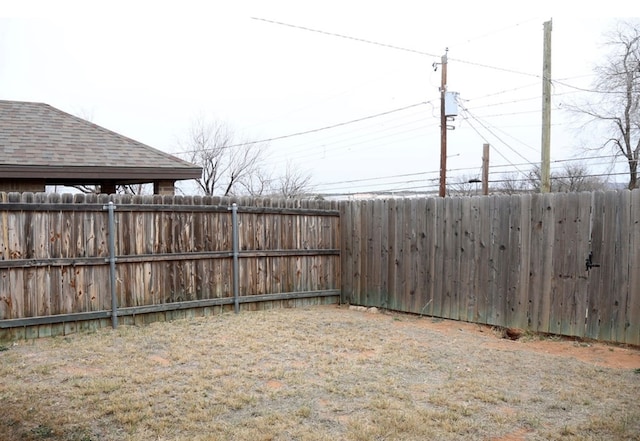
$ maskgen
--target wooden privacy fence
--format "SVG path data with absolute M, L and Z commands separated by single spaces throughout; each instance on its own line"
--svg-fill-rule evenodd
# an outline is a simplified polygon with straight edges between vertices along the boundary
M 126 323 L 161 320 L 187 314 L 208 314 L 227 305 L 263 302 L 337 302 L 340 292 L 339 244 L 339 214 L 336 203 L 320 201 L 295 201 L 242 198 L 238 199 L 190 197 L 78 195 L 0 193 L 0 340 L 69 333 L 81 328 L 107 326 L 111 319 L 119 317 Z M 108 204 L 114 203 L 114 256 L 110 256 Z M 112 318 L 112 307 L 110 263 L 115 262 L 116 315 Z M 237 249 L 234 249 L 234 218 L 237 219 Z M 236 217 L 231 209 L 234 202 L 238 205 Z
M 341 206 L 342 300 L 350 303 L 505 327 L 517 327 L 532 331 L 640 345 L 640 190 L 614 192 L 536 194 L 506 196 L 358 201 L 345 202 Z M 588 269 L 586 263 L 591 252 L 594 266 Z

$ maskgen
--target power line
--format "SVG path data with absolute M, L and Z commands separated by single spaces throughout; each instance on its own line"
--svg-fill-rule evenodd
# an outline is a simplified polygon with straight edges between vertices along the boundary
M 486 118 L 499 117 L 517 115 L 527 114 L 536 113 L 540 113 L 540 110 L 530 110 L 528 111 L 511 112 L 505 113 L 484 115 L 482 115 L 482 118 Z
M 242 142 L 243 143 L 229 145 L 220 147 L 226 149 L 255 144 L 265 143 L 278 140 L 295 137 L 327 130 L 363 121 L 405 110 L 429 103 L 427 102 L 421 102 L 403 107 L 356 119 L 318 128 L 300 132 L 259 140 Z M 198 150 L 186 150 L 178 153 L 193 153 Z
M 365 39 L 321 30 L 281 22 L 257 17 L 251 17 L 252 19 L 274 24 L 280 25 L 302 30 L 318 33 L 330 36 L 342 38 L 360 42 L 397 50 L 435 57 L 439 57 L 439 56 L 429 53 L 421 51 L 388 44 Z
M 507 68 L 498 67 L 476 62 L 469 61 L 453 58 L 449 58 L 449 61 L 455 61 L 461 63 L 472 65 L 485 68 L 511 73 L 532 77 L 538 78 L 542 78 L 542 76 L 538 74 L 532 74 L 527 72 L 519 71 Z
M 354 147 L 359 145 L 365 147 L 371 150 L 378 147 L 384 146 L 388 146 L 392 144 L 390 141 L 385 141 L 375 144 L 370 144 L 370 142 L 398 135 L 398 133 L 379 137 L 372 140 L 367 140 L 355 143 L 335 147 L 328 149 L 323 149 L 322 153 L 323 157 L 328 152 L 332 152 L 338 150 L 352 149 Z M 404 142 L 419 138 L 423 138 L 425 134 L 419 134 L 417 135 L 395 139 L 394 142 Z M 427 127 L 420 127 L 401 132 L 400 135 L 425 129 Z M 310 153 L 302 156 L 297 157 L 301 158 L 314 156 L 318 153 Z M 332 153 L 331 158 L 335 159 L 338 155 Z
M 504 155 L 483 136 L 471 123 L 472 122 L 468 121 L 470 126 L 477 134 L 481 136 L 481 137 L 485 142 L 486 143 L 490 144 L 492 149 L 497 153 L 508 163 L 512 166 L 520 173 L 524 175 L 526 175 L 525 173 L 521 171 L 518 167 L 511 163 L 508 158 Z M 526 160 L 528 159 L 524 158 L 526 162 Z
M 494 103 L 487 104 L 479 106 L 473 107 L 468 110 L 474 110 L 484 108 L 491 107 L 508 104 L 512 104 L 522 102 L 535 100 L 539 100 L 541 96 L 535 96 L 533 97 L 523 98 L 510 101 L 506 101 Z M 471 101 L 469 100 L 463 100 L 466 101 Z
M 467 108 L 470 110 L 474 110 L 481 109 L 498 106 L 510 104 L 514 104 L 529 101 L 541 100 L 541 96 L 533 96 L 531 97 L 515 99 L 510 101 L 504 101 L 491 103 L 470 107 Z M 552 96 L 555 97 L 575 93 L 577 92 L 563 92 L 553 93 Z M 462 101 L 466 102 L 470 102 L 474 100 L 468 99 L 462 99 Z M 486 96 L 491 96 L 490 94 Z
M 370 182 L 403 178 L 410 178 L 420 176 L 425 176 L 424 181 L 438 181 L 438 178 L 428 178 L 428 175 L 437 175 L 439 170 L 427 171 L 403 174 L 389 175 L 382 176 L 321 183 L 316 187 L 333 187 L 341 185 L 345 185 L 344 187 L 340 187 L 329 190 L 333 192 L 343 188 L 353 188 L 357 184 L 361 183 L 366 185 Z M 551 163 L 580 162 L 587 160 L 615 158 L 617 155 L 601 155 L 579 158 L 567 158 L 552 160 Z M 526 163 L 492 165 L 490 174 L 494 175 L 499 173 L 503 174 L 509 171 L 495 171 L 494 169 L 501 168 L 533 165 L 528 162 Z M 489 182 L 497 183 L 502 182 L 526 182 L 530 181 L 529 175 L 517 170 L 526 177 L 518 179 L 511 178 L 507 179 L 493 179 Z M 434 185 L 429 185 L 391 188 L 386 190 L 378 190 L 378 192 L 389 191 L 399 191 L 416 189 L 420 188 L 437 187 L 438 183 Z M 609 176 L 628 175 L 627 171 L 617 173 L 595 173 L 583 175 L 579 177 L 602 177 Z M 409 180 L 398 182 L 387 182 L 371 184 L 368 186 L 398 185 L 396 184 L 419 182 L 423 180 Z M 447 172 L 476 171 L 478 167 L 464 167 L 466 168 L 448 169 Z M 560 179 L 567 178 L 570 176 L 555 176 L 551 179 Z M 364 192 L 365 191 L 353 192 L 349 194 L 356 194 Z
M 474 98 L 468 99 L 465 100 L 467 101 L 471 101 L 478 100 L 494 96 L 499 95 L 506 93 L 513 92 L 518 90 L 527 88 L 535 86 L 539 86 L 540 82 L 534 82 L 536 83 L 531 83 L 526 85 L 508 89 L 503 90 L 489 94 Z
M 481 121 L 480 119 L 475 116 L 467 109 L 461 106 L 464 111 L 466 112 L 477 122 L 486 130 L 502 143 L 514 153 L 520 157 L 525 161 L 529 160 L 521 154 L 498 136 L 490 129 L 488 128 L 486 124 Z M 499 154 L 504 157 L 500 152 Z
M 596 156 L 573 158 L 566 158 L 549 161 L 553 164 L 557 163 L 574 162 L 580 162 L 599 159 L 605 159 L 616 158 L 618 155 L 600 155 Z M 533 165 L 527 161 L 526 163 L 510 164 L 503 164 L 491 165 L 490 169 L 516 166 L 522 166 Z M 490 171 L 491 174 L 499 173 L 503 173 L 505 172 Z
M 477 121 L 490 133 L 494 136 L 511 150 L 515 153 L 519 155 L 520 157 L 526 161 L 528 161 L 528 159 L 521 155 L 508 144 L 501 139 L 484 124 L 478 117 L 471 114 L 468 109 L 464 109 L 471 117 Z M 511 135 L 505 131 L 498 127 L 494 127 L 495 130 L 500 132 L 513 140 L 529 149 L 537 152 L 538 150 L 519 139 Z M 468 118 L 464 120 L 468 122 Z
M 605 95 L 609 94 L 611 95 L 620 94 L 624 94 L 625 92 L 609 90 L 588 89 L 575 86 L 572 85 L 559 80 L 552 80 L 552 83 L 555 83 L 575 90 L 584 92 L 601 94 Z
M 531 18 L 531 19 L 505 27 L 503 28 L 488 32 L 479 36 L 466 39 L 466 41 L 459 43 L 455 44 L 449 47 L 455 47 L 460 46 L 463 44 L 468 44 L 474 41 L 488 37 L 517 27 L 530 22 L 538 18 Z
M 361 129 L 368 129 L 374 126 L 377 130 L 368 130 L 364 133 L 354 135 L 346 132 L 336 133 L 316 139 L 311 142 L 298 143 L 290 148 L 296 149 L 296 153 L 300 153 L 317 149 L 320 146 L 327 144 L 332 144 L 332 150 L 336 149 L 335 145 L 338 144 L 348 143 L 354 140 L 359 139 L 379 133 L 386 132 L 418 123 L 421 123 L 422 129 L 430 126 L 424 125 L 425 119 L 424 117 L 394 124 L 389 124 L 404 118 L 415 116 L 420 114 L 420 112 L 397 118 L 385 119 L 384 122 L 379 122 L 361 127 Z M 289 156 L 291 152 L 280 152 L 275 156 Z M 416 129 L 411 129 L 398 132 L 394 134 L 402 134 Z M 308 148 L 302 148 L 306 146 L 311 146 Z M 372 138 L 375 140 L 380 138 Z
M 552 176 L 551 180 L 565 179 L 576 178 L 588 178 L 618 176 L 626 176 L 630 174 L 627 172 L 619 172 L 615 173 L 609 173 L 587 174 L 575 176 Z M 513 179 L 491 180 L 490 182 L 496 183 L 507 182 L 527 182 L 532 179 L 524 179 Z
M 393 45 L 356 37 L 315 29 L 297 25 L 262 18 L 256 17 L 251 17 L 252 19 L 265 22 L 289 27 L 302 30 L 318 33 L 330 36 L 342 38 L 383 47 L 432 57 L 439 58 L 441 56 L 426 52 Z M 476 62 L 453 58 L 449 58 L 447 60 L 495 70 L 538 78 L 541 78 L 541 75 L 528 73 L 511 69 L 494 66 Z
M 314 139 L 310 142 L 297 143 L 281 150 L 275 149 L 265 158 L 268 163 L 277 164 L 283 158 L 291 159 L 292 156 L 298 158 L 322 156 L 323 160 L 329 154 L 336 156 L 331 152 L 351 150 L 363 144 L 370 148 L 372 143 L 379 145 L 389 145 L 389 141 L 377 142 L 386 138 L 395 137 L 420 130 L 427 130 L 431 126 L 423 115 L 417 119 L 411 118 L 422 114 L 421 110 L 412 112 L 405 116 L 399 117 L 395 115 L 391 117 L 387 116 L 382 122 L 378 121 L 374 124 L 367 124 L 363 128 L 375 127 L 375 130 L 366 130 L 366 133 L 343 132 L 339 133 L 333 133 L 327 136 Z M 407 141 L 409 138 L 404 137 L 397 142 Z M 380 132 L 385 134 L 377 136 Z M 407 121 L 407 117 L 413 119 Z

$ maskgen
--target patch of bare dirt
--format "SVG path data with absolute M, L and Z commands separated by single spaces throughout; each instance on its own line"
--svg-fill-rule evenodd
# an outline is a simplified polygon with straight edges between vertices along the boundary
M 593 341 L 583 341 L 569 338 L 542 336 L 525 336 L 517 340 L 511 340 L 502 337 L 502 332 L 485 325 L 422 316 L 422 317 L 406 314 L 388 313 L 383 315 L 391 315 L 401 318 L 394 325 L 399 326 L 416 326 L 436 331 L 449 336 L 456 336 L 471 335 L 483 338 L 482 347 L 508 351 L 525 351 L 575 359 L 602 367 L 622 369 L 633 369 L 640 368 L 640 348 L 627 346 L 610 344 Z M 380 317 L 373 314 L 367 316 L 374 320 Z
M 527 429 L 519 429 L 515 431 L 507 434 L 503 436 L 491 438 L 491 441 L 526 441 L 526 435 L 531 431 Z

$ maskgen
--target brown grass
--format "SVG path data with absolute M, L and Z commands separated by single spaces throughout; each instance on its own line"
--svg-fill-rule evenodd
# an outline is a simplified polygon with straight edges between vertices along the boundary
M 436 324 L 431 318 L 404 315 L 370 314 L 333 306 L 248 312 L 100 331 L 96 333 L 18 343 L 0 354 L 0 439 L 5 440 L 255 440 L 507 440 L 640 440 L 640 375 L 633 369 L 613 369 L 560 356 L 528 351 L 526 343 L 504 341 L 505 346 L 496 345 L 498 338 L 493 332 L 471 332 L 450 321 L 452 331 L 443 333 L 441 321 Z

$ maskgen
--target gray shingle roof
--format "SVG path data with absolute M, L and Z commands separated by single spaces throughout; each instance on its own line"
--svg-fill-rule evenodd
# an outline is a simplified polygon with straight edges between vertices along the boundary
M 0 100 L 0 174 L 7 176 L 7 170 L 32 170 L 39 173 L 39 177 L 47 177 L 47 169 L 59 174 L 63 169 L 67 173 L 79 173 L 84 176 L 88 173 L 111 174 L 110 178 L 117 177 L 113 174 L 116 170 L 119 177 L 124 173 L 132 173 L 131 178 L 161 176 L 167 179 L 190 179 L 200 177 L 201 168 L 190 163 L 134 140 L 62 111 L 44 103 L 5 101 Z

